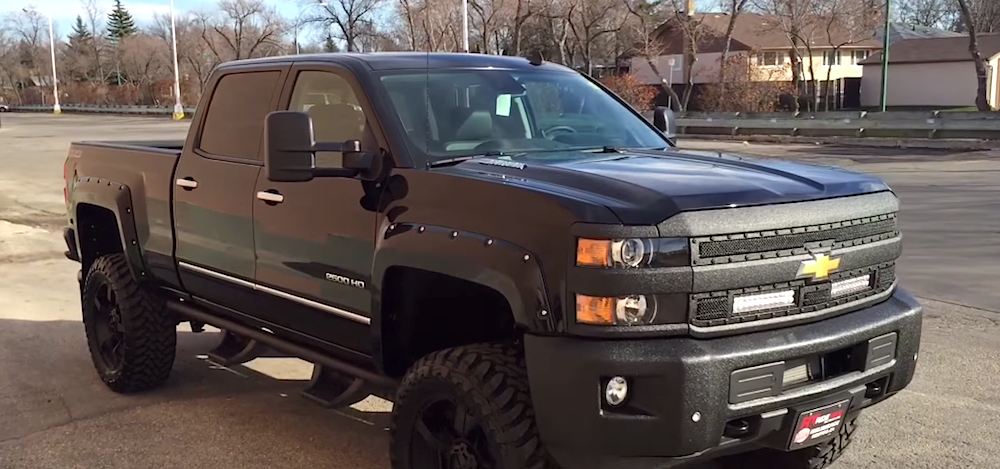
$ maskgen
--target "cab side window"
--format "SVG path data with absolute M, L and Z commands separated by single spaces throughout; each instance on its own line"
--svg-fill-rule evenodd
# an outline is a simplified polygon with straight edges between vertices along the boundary
M 198 147 L 202 151 L 210 155 L 258 161 L 265 117 L 271 109 L 271 98 L 281 75 L 280 71 L 253 72 L 236 73 L 223 76 L 217 84 L 209 104 Z
M 293 90 L 289 110 L 307 112 L 312 119 L 315 142 L 343 142 L 347 140 L 358 140 L 362 142 L 362 148 L 371 149 L 374 140 L 357 97 L 347 80 L 333 73 L 316 71 L 303 71 L 298 74 Z M 342 168 L 342 154 L 334 152 L 318 152 L 316 156 L 316 166 L 324 168 Z

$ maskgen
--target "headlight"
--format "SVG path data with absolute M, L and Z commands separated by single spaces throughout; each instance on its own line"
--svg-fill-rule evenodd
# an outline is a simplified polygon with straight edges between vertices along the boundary
M 637 238 L 602 240 L 580 238 L 577 240 L 576 261 L 577 266 L 610 268 L 667 267 L 686 266 L 691 264 L 687 238 L 649 238 L 643 239 Z
M 655 316 L 655 303 L 652 296 L 638 295 L 633 295 L 622 297 L 596 297 L 576 294 L 576 318 L 578 323 L 584 324 L 610 326 L 614 325 L 629 326 L 649 324 Z

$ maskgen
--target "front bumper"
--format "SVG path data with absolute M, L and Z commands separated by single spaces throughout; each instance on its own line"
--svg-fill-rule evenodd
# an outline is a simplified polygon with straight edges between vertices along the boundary
M 593 467 L 661 467 L 675 461 L 707 458 L 762 446 L 783 448 L 797 412 L 842 399 L 850 399 L 849 413 L 854 413 L 899 391 L 909 384 L 914 375 L 921 330 L 921 306 L 910 294 L 898 289 L 888 300 L 864 309 L 805 325 L 714 339 L 674 338 L 626 340 L 595 340 L 565 337 L 525 336 L 525 347 L 532 397 L 541 439 L 564 467 L 580 468 Z M 792 361 L 840 351 L 862 349 L 870 339 L 896 333 L 895 355 L 892 360 L 861 368 L 773 395 L 732 404 L 730 381 L 734 371 L 781 361 Z M 619 409 L 603 404 L 603 382 L 617 375 L 629 379 L 629 400 Z M 724 435 L 727 423 L 740 420 L 752 423 L 750 433 L 736 439 Z M 866 398 L 866 384 L 878 383 L 882 391 Z

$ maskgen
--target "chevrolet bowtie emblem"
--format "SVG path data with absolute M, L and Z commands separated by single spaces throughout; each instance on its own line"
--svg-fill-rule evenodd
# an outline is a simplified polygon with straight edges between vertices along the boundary
M 838 269 L 840 265 L 841 258 L 832 258 L 825 254 L 813 254 L 814 259 L 803 261 L 798 270 L 797 277 L 806 277 L 811 276 L 815 279 L 823 279 L 828 277 L 830 273 Z

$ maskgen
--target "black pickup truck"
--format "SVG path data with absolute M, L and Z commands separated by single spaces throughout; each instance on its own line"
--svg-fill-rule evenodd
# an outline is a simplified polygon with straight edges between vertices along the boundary
M 240 364 L 268 352 L 300 357 L 316 365 L 305 395 L 329 407 L 348 406 L 372 394 L 393 400 L 390 452 L 394 469 L 652 468 L 711 458 L 736 467 L 815 469 L 830 465 L 850 442 L 860 411 L 901 391 L 914 376 L 921 329 L 921 306 L 897 285 L 894 266 L 901 250 L 897 196 L 880 180 L 838 169 L 675 149 L 669 110 L 658 108 L 651 123 L 592 78 L 535 58 L 416 53 L 307 55 L 232 62 L 215 70 L 184 142 L 74 142 L 65 166 L 69 226 L 65 231 L 69 257 L 81 262 L 82 313 L 93 362 L 102 380 L 117 393 L 151 389 L 167 380 L 175 357 L 176 327 L 183 321 L 199 332 L 207 323 L 225 331 L 211 358 L 225 364 Z

